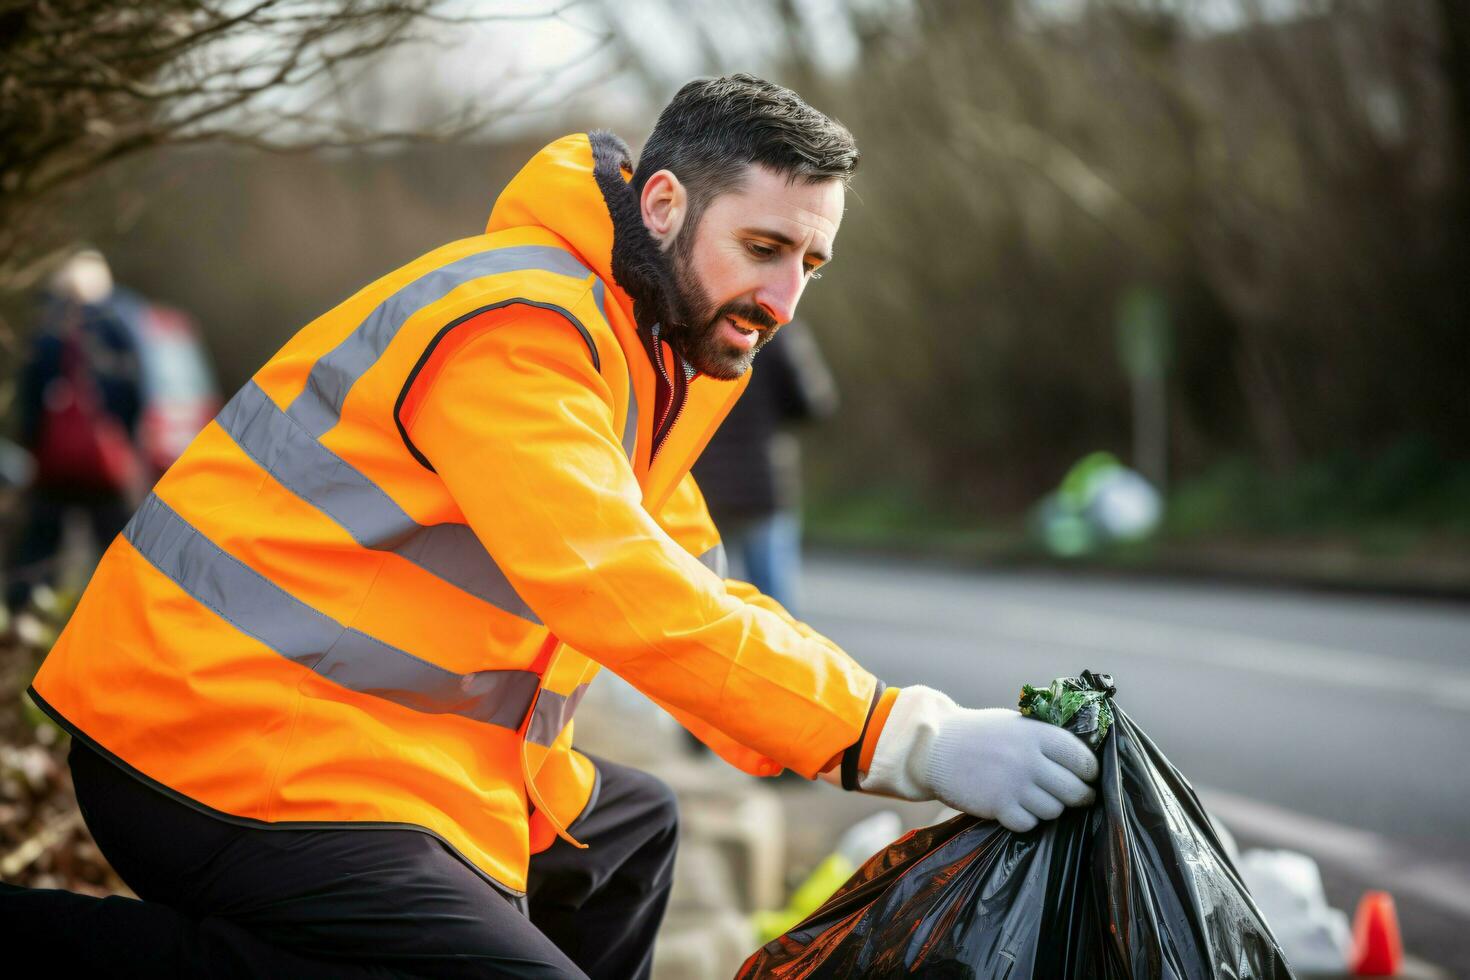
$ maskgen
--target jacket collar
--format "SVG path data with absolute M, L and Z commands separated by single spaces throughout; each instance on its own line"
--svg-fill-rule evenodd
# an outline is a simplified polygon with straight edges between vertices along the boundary
M 607 130 L 563 137 L 539 151 L 506 187 L 495 204 L 487 224 L 487 233 L 525 226 L 542 226 L 562 239 L 618 295 L 618 300 L 630 311 L 640 333 L 647 337 L 653 325 L 668 318 L 667 297 L 672 295 L 671 270 L 658 244 L 643 224 L 637 198 L 631 187 L 632 159 L 626 143 Z

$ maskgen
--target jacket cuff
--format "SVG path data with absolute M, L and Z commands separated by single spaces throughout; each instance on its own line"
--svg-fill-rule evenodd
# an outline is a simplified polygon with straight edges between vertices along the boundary
M 896 698 L 869 767 L 861 782 L 861 788 L 868 792 L 910 800 L 934 799 L 929 761 L 934 743 L 946 717 L 956 709 L 954 702 L 942 692 L 920 685 L 902 689 L 902 696 Z
M 872 711 L 865 734 L 862 739 L 857 767 L 860 776 L 870 769 L 872 760 L 885 725 L 899 694 L 902 688 L 889 687 L 883 690 Z
M 859 765 L 870 731 L 874 729 L 873 722 L 878 707 L 889 690 L 882 681 L 878 680 L 873 699 L 870 704 L 863 728 L 857 741 L 843 753 L 841 763 L 841 785 L 845 790 L 854 791 L 860 789 L 859 780 Z M 876 728 L 881 730 L 882 722 Z

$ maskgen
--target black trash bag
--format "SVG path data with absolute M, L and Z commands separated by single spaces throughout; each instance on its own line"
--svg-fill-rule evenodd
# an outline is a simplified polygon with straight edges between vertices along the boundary
M 1044 720 L 1057 720 L 1095 747 L 1101 742 L 1099 798 L 1090 808 L 1073 808 L 1025 833 L 1013 833 L 995 822 L 964 816 L 911 832 L 868 861 L 833 897 L 803 922 L 749 957 L 738 980 L 811 980 L 821 978 L 924 976 L 938 978 L 1104 978 L 1108 980 L 1290 979 L 1293 975 L 1190 785 L 1112 699 L 1115 689 L 1109 676 L 1084 671 L 1080 678 L 1062 679 L 1047 690 L 1025 689 L 1022 710 Z

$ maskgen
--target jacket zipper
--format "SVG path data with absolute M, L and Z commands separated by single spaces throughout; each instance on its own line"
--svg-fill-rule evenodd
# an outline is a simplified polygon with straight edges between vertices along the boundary
M 655 424 L 653 442 L 650 458 L 650 466 L 657 457 L 667 436 L 682 413 L 686 399 L 689 380 L 682 369 L 676 382 L 669 377 L 662 355 L 663 342 L 659 336 L 659 329 L 656 323 L 651 332 L 650 354 L 656 368 L 660 382 L 669 393 L 669 397 L 665 405 L 664 411 Z

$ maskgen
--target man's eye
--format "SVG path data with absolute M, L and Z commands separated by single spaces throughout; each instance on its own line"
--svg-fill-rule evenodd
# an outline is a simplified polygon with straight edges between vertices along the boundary
M 770 246 L 755 242 L 747 242 L 746 246 L 748 251 L 757 258 L 770 258 L 776 254 L 776 250 Z

